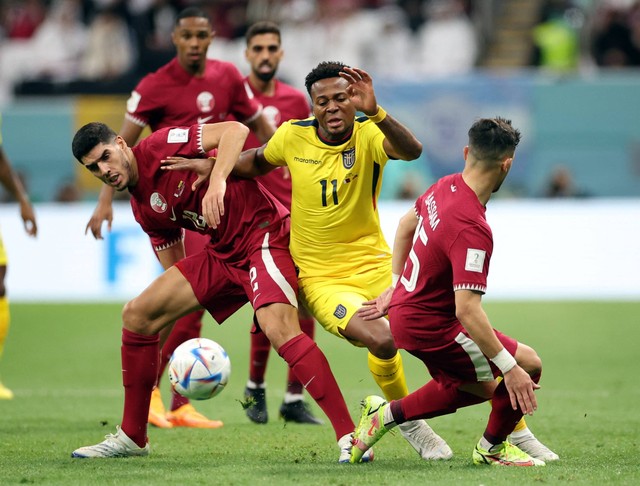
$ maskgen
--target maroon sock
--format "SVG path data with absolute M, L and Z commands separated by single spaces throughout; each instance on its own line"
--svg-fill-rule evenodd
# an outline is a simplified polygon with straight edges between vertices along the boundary
M 190 339 L 200 337 L 202 324 L 201 320 L 205 310 L 198 310 L 187 315 L 177 320 L 165 343 L 162 348 L 157 380 L 159 384 L 165 372 L 166 366 L 175 348 L 184 342 Z M 184 404 L 189 403 L 188 399 L 172 391 L 172 397 L 171 410 L 175 410 Z
M 278 351 L 280 355 L 294 371 L 296 375 L 304 385 L 307 391 L 314 399 L 330 420 L 338 439 L 354 430 L 355 426 L 350 416 L 347 406 L 326 358 L 316 344 L 306 334 L 302 333 L 282 345 Z
M 514 429 L 516 425 L 522 418 L 523 414 L 520 408 L 513 410 L 508 392 L 505 385 L 504 380 L 502 380 L 497 387 L 492 398 L 492 407 L 487 427 L 483 435 L 488 442 L 495 445 L 502 443 Z M 537 384 L 540 379 L 540 374 L 532 376 L 532 380 Z
M 295 395 L 299 395 L 303 393 L 303 385 L 297 377 L 291 368 L 288 369 L 287 386 L 287 393 Z M 315 332 L 315 323 L 313 318 L 308 317 L 306 318 L 299 318 L 300 326 L 302 331 L 313 340 Z
M 463 392 L 454 387 L 443 387 L 434 380 L 431 380 L 425 385 L 402 399 L 391 402 L 391 410 L 396 423 L 402 423 L 409 420 L 426 419 L 443 415 L 453 413 L 459 408 L 465 407 L 486 401 L 485 399 L 469 393 Z
M 158 334 L 149 336 L 136 333 L 123 328 L 121 353 L 124 393 L 124 409 L 121 427 L 128 437 L 141 447 L 145 446 L 147 439 L 147 424 L 151 392 L 156 383 L 159 354 L 159 338 Z
M 250 351 L 249 374 L 249 379 L 259 385 L 264 383 L 265 374 L 271 347 L 271 343 L 263 332 L 250 333 Z

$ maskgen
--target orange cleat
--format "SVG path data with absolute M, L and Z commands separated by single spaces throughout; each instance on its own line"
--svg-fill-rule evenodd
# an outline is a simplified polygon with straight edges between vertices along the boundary
M 188 403 L 175 410 L 167 413 L 165 418 L 175 427 L 183 427 L 216 429 L 224 426 L 222 421 L 208 419 L 203 415 L 195 410 L 195 409 L 192 405 Z
M 160 390 L 155 386 L 152 391 L 149 413 L 148 418 L 148 423 L 159 428 L 173 428 L 173 424 L 165 418 L 166 414 L 166 411 L 162 401 Z

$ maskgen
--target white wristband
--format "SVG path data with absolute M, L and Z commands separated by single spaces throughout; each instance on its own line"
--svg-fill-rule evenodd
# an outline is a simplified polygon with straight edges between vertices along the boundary
M 503 375 L 512 369 L 517 363 L 514 357 L 504 348 L 493 358 L 490 360 L 499 368 Z
M 400 278 L 400 275 L 395 273 L 392 273 L 392 287 L 394 287 L 395 288 Z

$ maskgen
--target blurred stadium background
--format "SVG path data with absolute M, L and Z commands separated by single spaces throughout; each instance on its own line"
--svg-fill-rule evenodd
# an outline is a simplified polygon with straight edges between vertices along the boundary
M 73 160 L 69 144 L 76 129 L 88 121 L 101 120 L 119 129 L 129 92 L 140 78 L 175 56 L 169 37 L 178 10 L 197 4 L 210 13 L 217 34 L 208 55 L 233 62 L 246 74 L 243 33 L 253 21 L 270 18 L 282 26 L 285 55 L 279 77 L 302 90 L 305 74 L 321 60 L 337 60 L 364 68 L 372 74 L 380 103 L 414 130 L 426 147 L 421 159 L 413 164 L 388 164 L 380 211 L 391 242 L 397 218 L 434 179 L 462 168 L 461 152 L 469 125 L 479 116 L 508 116 L 525 134 L 511 175 L 487 213 L 497 240 L 488 295 L 499 298 L 640 299 L 640 262 L 632 257 L 640 232 L 640 1 L 622 0 L 214 0 L 196 3 L 188 0 L 3 0 L 0 4 L 0 107 L 4 148 L 34 199 L 41 229 L 37 241 L 29 241 L 22 231 L 15 204 L 0 193 L 0 219 L 11 262 L 7 285 L 12 300 L 121 300 L 136 294 L 159 270 L 146 240 L 133 222 L 126 201 L 117 205 L 113 232 L 98 244 L 84 234 L 100 185 Z

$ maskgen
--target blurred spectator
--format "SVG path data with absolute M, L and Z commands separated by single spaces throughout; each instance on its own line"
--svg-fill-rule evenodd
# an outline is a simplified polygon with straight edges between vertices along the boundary
M 569 0 L 554 0 L 547 3 L 543 11 L 542 20 L 533 30 L 533 44 L 534 50 L 531 64 L 556 72 L 569 72 L 578 68 L 580 56 L 579 33 L 576 27 L 571 23 L 572 13 L 576 11 Z
M 105 81 L 117 79 L 122 76 L 132 68 L 135 57 L 135 48 L 126 22 L 114 7 L 106 7 L 96 13 L 88 28 L 88 38 L 86 48 L 82 56 L 80 71 L 80 76 L 84 79 Z
M 603 67 L 624 67 L 640 65 L 640 4 L 636 3 L 631 8 L 627 9 L 618 6 L 604 5 L 595 11 L 593 35 L 592 52 L 596 64 Z
M 2 29 L 6 38 L 14 40 L 17 39 L 27 39 L 31 38 L 44 19 L 46 14 L 46 7 L 43 0 L 13 0 L 6 3 L 2 8 L 2 12 L 0 16 L 2 19 Z
M 445 76 L 468 73 L 475 65 L 479 49 L 475 28 L 465 11 L 463 2 L 459 0 L 433 0 L 426 5 L 427 20 L 420 28 L 417 33 L 415 48 L 412 55 L 407 61 L 414 60 L 413 71 L 422 74 L 432 76 Z
M 19 82 L 24 80 L 43 79 L 54 82 L 65 82 L 78 78 L 81 58 L 85 48 L 86 40 L 86 29 L 81 20 L 81 6 L 79 0 L 54 0 L 49 13 L 44 22 L 39 26 L 31 39 L 16 42 L 6 43 L 0 46 L 0 106 L 12 98 L 14 86 Z
M 553 198 L 577 198 L 586 197 L 590 194 L 576 186 L 572 175 L 568 168 L 564 166 L 557 166 L 551 174 L 544 192 L 544 197 Z

